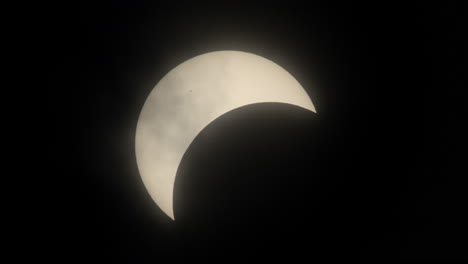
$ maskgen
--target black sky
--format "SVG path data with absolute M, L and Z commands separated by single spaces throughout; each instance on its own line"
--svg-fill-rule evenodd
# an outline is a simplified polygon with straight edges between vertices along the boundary
M 317 2 L 312 4 L 273 3 L 243 4 L 170 4 L 166 2 L 102 1 L 90 3 L 70 3 L 49 7 L 50 50 L 49 83 L 49 108 L 55 121 L 50 160 L 55 170 L 65 179 L 52 188 L 58 191 L 57 226 L 61 231 L 56 256 L 65 260 L 112 263 L 155 263 L 164 258 L 180 261 L 211 260 L 220 263 L 232 261 L 273 260 L 318 262 L 397 263 L 409 261 L 466 260 L 466 218 L 463 214 L 465 190 L 454 153 L 457 146 L 450 133 L 458 120 L 451 107 L 459 102 L 449 91 L 461 88 L 463 40 L 461 22 L 464 8 L 447 5 L 420 5 L 350 4 Z M 139 177 L 134 154 L 134 135 L 139 113 L 148 94 L 159 80 L 175 66 L 194 56 L 217 50 L 237 50 L 254 53 L 272 60 L 290 72 L 308 92 L 316 107 L 318 115 L 288 105 L 266 104 L 245 107 L 226 114 L 208 126 L 195 140 L 184 157 L 177 175 L 174 201 L 177 221 L 173 222 L 154 204 Z

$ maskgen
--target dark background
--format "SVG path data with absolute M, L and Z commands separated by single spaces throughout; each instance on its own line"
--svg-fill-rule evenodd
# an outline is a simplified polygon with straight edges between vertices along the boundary
M 308 4 L 282 3 L 171 4 L 154 1 L 98 1 L 48 5 L 46 16 L 47 69 L 49 80 L 48 105 L 53 121 L 49 160 L 59 179 L 51 187 L 56 191 L 57 213 L 51 220 L 59 235 L 52 254 L 62 262 L 155 263 L 164 259 L 179 261 L 286 261 L 397 263 L 411 261 L 434 261 L 466 260 L 466 207 L 464 175 L 456 169 L 463 156 L 454 155 L 459 141 L 454 140 L 461 120 L 455 109 L 463 102 L 450 91 L 463 88 L 461 80 L 464 51 L 462 20 L 465 14 L 461 5 L 414 5 L 319 3 Z M 139 176 L 134 153 L 134 136 L 139 113 L 147 96 L 159 80 L 175 66 L 194 56 L 216 50 L 238 50 L 253 53 L 272 60 L 290 72 L 304 87 L 316 105 L 317 115 L 289 105 L 262 104 L 240 108 L 224 115 L 212 123 L 196 138 L 184 157 L 177 174 L 174 201 L 177 221 L 173 222 L 152 201 Z

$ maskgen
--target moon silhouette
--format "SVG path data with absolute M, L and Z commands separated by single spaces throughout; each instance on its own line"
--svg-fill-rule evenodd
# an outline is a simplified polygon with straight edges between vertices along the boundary
M 173 203 L 173 195 L 175 179 L 178 168 L 184 154 L 196 136 L 211 122 L 225 113 L 240 107 L 251 104 L 268 102 L 285 103 L 298 106 L 316 113 L 315 108 L 309 96 L 296 79 L 280 66 L 269 60 L 253 54 L 236 51 L 218 51 L 197 56 L 184 62 L 176 67 L 161 79 L 149 95 L 140 114 L 136 130 L 135 149 L 138 168 L 144 184 L 152 198 L 165 214 L 174 220 Z

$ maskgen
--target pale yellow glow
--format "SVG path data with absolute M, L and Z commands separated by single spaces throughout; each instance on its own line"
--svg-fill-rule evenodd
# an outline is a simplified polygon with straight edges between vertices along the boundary
M 315 108 L 306 92 L 298 82 L 285 70 L 271 61 L 257 55 L 236 51 L 218 51 L 197 56 L 179 65 L 167 74 L 156 86 L 146 100 L 138 121 L 136 133 L 136 156 L 139 170 L 144 183 L 152 198 L 167 215 L 174 220 L 173 205 L 173 192 L 176 174 L 180 162 L 185 152 L 195 137 L 211 122 L 225 113 L 237 108 L 254 103 L 273 102 L 292 104 L 315 112 Z

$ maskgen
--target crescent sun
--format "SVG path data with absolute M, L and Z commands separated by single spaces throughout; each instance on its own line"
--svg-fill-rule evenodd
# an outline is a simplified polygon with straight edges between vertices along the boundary
M 173 209 L 173 193 L 176 174 L 180 163 L 184 154 L 194 139 L 208 124 L 227 112 L 246 105 L 258 103 L 273 102 L 291 104 L 315 112 L 315 108 L 307 93 L 294 77 L 281 67 L 268 59 L 253 54 L 237 51 L 218 51 L 204 54 L 188 60 L 177 66 L 161 79 L 151 92 L 145 102 L 139 117 L 136 130 L 135 146 L 137 165 L 144 184 L 152 198 L 165 214 L 175 220 Z

